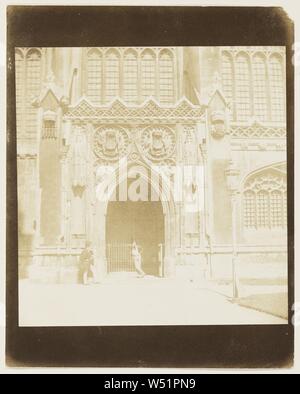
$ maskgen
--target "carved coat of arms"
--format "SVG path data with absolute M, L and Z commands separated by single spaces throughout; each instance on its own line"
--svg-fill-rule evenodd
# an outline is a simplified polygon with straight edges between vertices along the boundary
M 115 161 L 124 156 L 127 152 L 129 141 L 126 131 L 120 128 L 114 128 L 103 128 L 99 129 L 95 132 L 94 139 L 94 151 L 97 156 L 102 159 L 106 161 Z
M 150 128 L 144 129 L 141 135 L 141 147 L 145 156 L 150 159 L 157 160 L 166 159 L 172 157 L 175 147 L 175 133 L 170 129 L 166 127 L 161 127 L 155 128 Z
M 151 154 L 154 156 L 160 155 L 164 155 L 166 152 L 165 139 L 163 138 L 164 136 L 162 131 L 160 130 L 155 130 L 152 132 Z
M 103 143 L 104 147 L 104 152 L 109 155 L 113 155 L 113 156 L 117 154 L 119 149 L 119 144 L 120 140 L 119 138 L 119 134 L 117 130 L 107 130 L 104 135 L 104 139 Z

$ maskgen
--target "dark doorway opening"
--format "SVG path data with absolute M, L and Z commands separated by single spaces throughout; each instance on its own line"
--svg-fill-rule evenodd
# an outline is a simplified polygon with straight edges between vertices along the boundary
M 108 207 L 106 221 L 107 263 L 108 261 L 108 273 L 117 272 L 135 272 L 131 254 L 131 246 L 134 240 L 141 249 L 142 261 L 142 268 L 147 275 L 162 276 L 163 272 L 162 262 L 163 258 L 164 236 L 164 216 L 161 202 L 120 202 L 110 201 Z

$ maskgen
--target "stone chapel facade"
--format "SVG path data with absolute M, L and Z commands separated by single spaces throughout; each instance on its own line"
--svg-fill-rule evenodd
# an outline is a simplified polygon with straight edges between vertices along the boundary
M 16 80 L 19 240 L 19 256 L 20 278 L 57 283 L 76 283 L 78 279 L 78 260 L 87 240 L 92 243 L 100 280 L 112 272 L 131 271 L 129 245 L 134 237 L 142 245 L 145 255 L 145 263 L 149 273 L 159 277 L 193 278 L 203 274 L 212 279 L 227 279 L 231 277 L 232 256 L 236 253 L 242 276 L 255 278 L 269 271 L 271 277 L 276 272 L 285 275 L 287 268 L 287 208 L 285 50 L 279 47 L 187 47 L 115 48 L 17 48 L 15 55 Z M 125 157 L 129 171 L 134 166 L 143 167 L 148 174 L 153 164 L 166 168 L 194 166 L 202 169 L 202 183 L 191 189 L 199 209 L 194 212 L 186 211 L 188 192 L 180 202 L 173 195 L 144 207 L 138 203 L 134 208 L 125 202 L 97 201 L 96 186 L 101 181 L 98 168 L 115 167 Z M 160 191 L 161 183 L 149 178 L 152 187 Z

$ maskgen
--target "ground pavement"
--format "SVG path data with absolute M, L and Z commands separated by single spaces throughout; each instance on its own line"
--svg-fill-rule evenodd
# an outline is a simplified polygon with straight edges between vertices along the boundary
M 71 285 L 40 284 L 32 283 L 27 280 L 20 281 L 19 296 L 20 326 L 74 326 L 153 325 L 190 325 L 281 324 L 287 324 L 286 320 L 251 309 L 246 308 L 232 302 L 230 298 L 214 289 L 200 284 L 148 277 L 141 279 L 133 277 L 125 278 L 117 277 L 109 277 L 100 284 L 91 284 L 86 286 L 77 284 Z

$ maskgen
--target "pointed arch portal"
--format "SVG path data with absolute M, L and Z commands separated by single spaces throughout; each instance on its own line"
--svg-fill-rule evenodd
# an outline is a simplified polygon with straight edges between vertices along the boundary
M 120 195 L 119 190 L 125 179 L 120 177 L 116 190 L 112 190 L 110 201 L 97 201 L 92 238 L 97 250 L 97 260 L 99 264 L 99 272 L 105 275 L 114 272 L 135 272 L 131 255 L 131 246 L 134 239 L 141 249 L 142 261 L 142 267 L 146 274 L 161 277 L 172 277 L 175 272 L 175 251 L 176 229 L 176 211 L 173 196 L 170 191 L 162 189 L 159 181 L 148 176 L 143 181 L 149 193 L 147 201 L 120 201 L 114 197 Z M 129 190 L 136 181 L 135 177 L 126 179 Z M 130 163 L 128 175 L 137 163 Z M 161 198 L 154 201 L 151 198 L 154 193 Z M 150 174 L 150 169 L 144 166 L 145 170 Z

